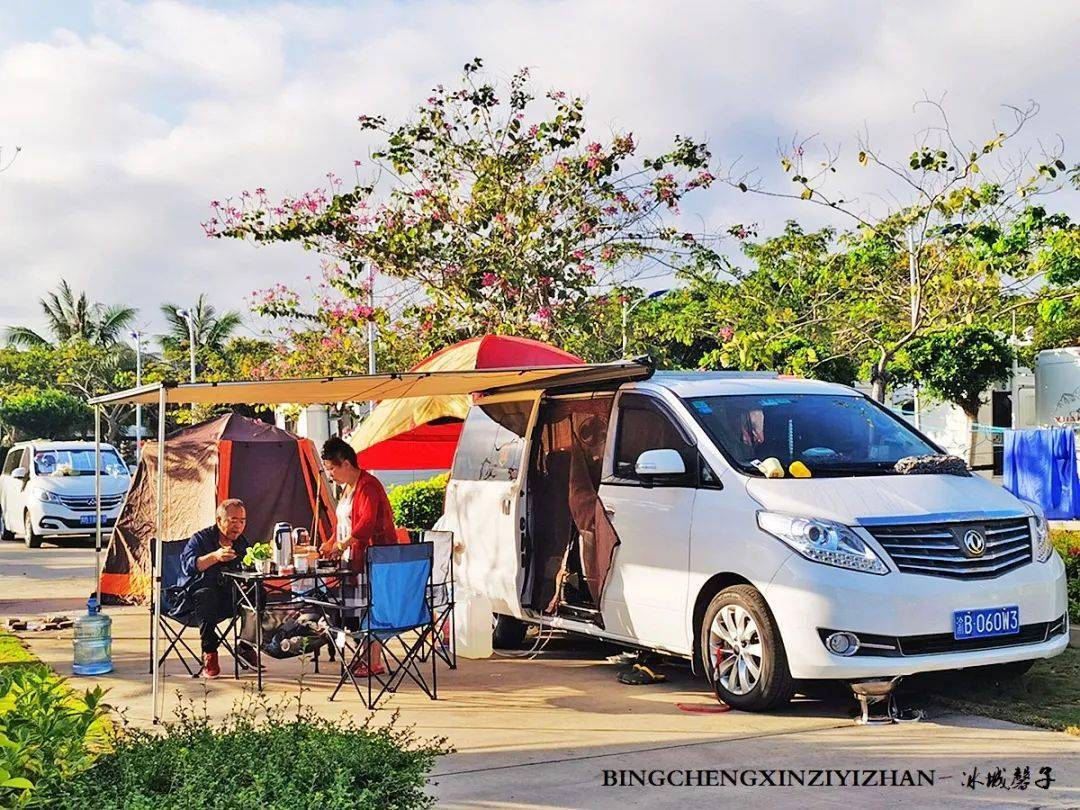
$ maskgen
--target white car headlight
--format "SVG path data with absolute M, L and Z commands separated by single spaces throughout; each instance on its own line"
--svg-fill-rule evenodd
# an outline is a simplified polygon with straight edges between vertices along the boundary
M 793 516 L 770 512 L 760 511 L 757 515 L 759 527 L 782 541 L 809 560 L 846 569 L 881 575 L 889 573 L 889 569 L 869 546 L 848 527 L 831 521 Z
M 31 494 L 39 501 L 51 503 L 59 503 L 60 501 L 59 497 L 54 493 L 46 489 L 36 487 L 31 490 Z
M 1046 563 L 1052 556 L 1054 549 L 1045 513 L 1041 505 L 1030 501 L 1025 501 L 1032 514 L 1032 550 L 1034 558 L 1040 562 Z

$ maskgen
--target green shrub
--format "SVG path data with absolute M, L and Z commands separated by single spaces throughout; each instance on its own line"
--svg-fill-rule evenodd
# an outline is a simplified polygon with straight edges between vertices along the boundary
M 107 711 L 102 702 L 103 692 L 99 687 L 79 694 L 71 690 L 66 681 L 41 664 L 23 664 L 0 667 L 0 807 L 46 806 L 59 792 L 63 783 L 87 769 L 107 744 Z
M 136 729 L 118 734 L 113 752 L 101 758 L 95 766 L 66 784 L 58 802 L 61 807 L 131 810 L 244 807 L 334 810 L 349 808 L 429 808 L 434 800 L 425 793 L 426 779 L 436 756 L 450 751 L 443 740 L 418 741 L 411 731 L 396 728 L 396 714 L 385 727 L 358 723 L 347 717 L 337 721 L 321 718 L 298 702 L 271 704 L 265 697 L 248 695 L 217 725 L 190 703 L 182 704 L 175 721 L 165 724 L 160 733 Z
M 1066 573 L 1068 582 L 1067 587 L 1068 592 L 1070 620 L 1074 623 L 1080 623 L 1080 532 L 1068 531 L 1054 531 L 1052 535 L 1053 542 L 1065 563 Z
M 443 514 L 446 489 L 449 477 L 447 472 L 427 480 L 409 483 L 392 488 L 388 495 L 394 514 L 395 525 L 410 529 L 431 529 L 439 517 Z

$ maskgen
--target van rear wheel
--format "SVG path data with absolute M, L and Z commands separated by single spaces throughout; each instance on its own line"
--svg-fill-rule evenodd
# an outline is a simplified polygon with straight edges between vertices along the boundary
M 3 513 L 0 513 L 0 540 L 5 541 L 10 541 L 14 540 L 15 536 L 14 532 L 8 527 Z
M 722 590 L 713 598 L 705 612 L 699 632 L 699 651 L 706 675 L 719 700 L 737 709 L 748 711 L 767 711 L 784 707 L 795 693 L 795 685 L 790 673 L 782 640 L 772 614 L 760 593 L 751 585 L 737 585 Z
M 499 649 L 519 649 L 524 641 L 527 628 L 525 623 L 513 617 L 495 613 L 493 625 L 493 647 Z

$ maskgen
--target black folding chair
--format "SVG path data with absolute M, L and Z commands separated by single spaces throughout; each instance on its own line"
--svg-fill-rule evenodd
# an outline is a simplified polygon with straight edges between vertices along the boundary
M 331 628 L 332 640 L 340 647 L 342 667 L 339 681 L 330 697 L 332 701 L 346 682 L 350 681 L 367 708 L 372 710 L 386 693 L 394 693 L 407 677 L 418 685 L 432 700 L 437 699 L 435 656 L 430 654 L 436 628 L 432 603 L 433 543 L 418 543 L 404 545 L 371 546 L 367 549 L 366 580 L 362 585 L 363 603 L 359 611 L 358 629 Z M 375 642 L 380 644 L 382 661 L 386 668 L 385 674 L 371 674 L 375 663 L 369 659 Z M 365 693 L 353 671 L 357 663 L 368 662 Z M 431 679 L 429 684 L 420 666 L 429 657 L 431 661 Z M 394 649 L 393 642 L 400 644 L 400 651 Z
M 187 586 L 178 584 L 182 576 L 181 557 L 185 545 L 184 541 L 163 543 L 163 556 L 161 570 L 161 611 L 159 623 L 166 645 L 158 660 L 159 667 L 163 665 L 169 656 L 176 657 L 192 677 L 198 677 L 203 668 L 203 659 L 188 643 L 183 633 L 189 628 L 198 628 L 199 624 L 192 595 Z M 236 659 L 235 651 L 230 642 L 233 627 L 239 617 L 239 611 L 226 620 L 224 630 L 219 626 L 216 631 L 221 645 Z M 150 603 L 151 631 L 151 662 L 153 654 L 153 623 L 154 607 L 152 590 Z M 245 669 L 250 667 L 241 659 L 237 659 Z

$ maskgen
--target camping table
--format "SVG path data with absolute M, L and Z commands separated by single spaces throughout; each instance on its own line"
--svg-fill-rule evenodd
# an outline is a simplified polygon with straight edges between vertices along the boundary
M 262 692 L 263 617 L 268 611 L 307 607 L 317 607 L 321 612 L 345 610 L 344 598 L 339 587 L 330 580 L 340 580 L 348 576 L 354 576 L 355 572 L 335 567 L 331 569 L 312 569 L 306 572 L 295 572 L 290 574 L 272 573 L 264 574 L 252 571 L 224 571 L 222 575 L 232 580 L 235 589 L 237 607 L 252 611 L 255 622 L 257 689 Z M 292 584 L 297 581 L 311 580 L 314 586 L 303 594 L 293 593 Z M 234 649 L 239 640 L 239 622 L 234 620 L 232 626 Z M 234 657 L 234 677 L 239 678 L 239 663 Z M 270 597 L 279 597 L 275 602 Z

